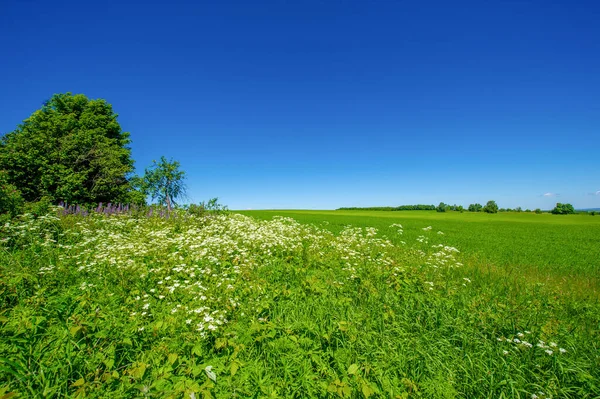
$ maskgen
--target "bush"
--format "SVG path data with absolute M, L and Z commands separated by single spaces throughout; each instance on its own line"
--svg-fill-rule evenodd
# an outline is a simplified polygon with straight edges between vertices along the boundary
M 543 211 L 539 208 L 538 208 L 533 211 L 537 214 L 541 214 L 542 212 Z
M 440 203 L 436 208 L 436 211 L 439 212 L 446 212 L 447 206 L 445 203 L 441 202 Z
M 51 198 L 47 197 L 43 197 L 40 201 L 26 203 L 24 207 L 24 212 L 32 214 L 34 217 L 38 217 L 43 216 L 49 213 L 52 206 Z
M 488 201 L 483 209 L 484 212 L 489 213 L 497 213 L 498 211 L 498 206 L 495 201 L 491 200 L 489 201 Z
M 477 203 L 473 204 L 470 204 L 468 208 L 468 211 L 471 212 L 480 212 L 482 209 L 483 208 L 481 204 Z
M 6 214 L 13 217 L 20 213 L 21 213 L 24 201 L 19 190 L 13 185 L 8 182 L 8 173 L 5 171 L 0 171 L 0 214 Z

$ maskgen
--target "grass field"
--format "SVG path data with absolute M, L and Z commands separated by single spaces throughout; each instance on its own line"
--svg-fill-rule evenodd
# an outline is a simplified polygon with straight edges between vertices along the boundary
M 177 212 L 174 217 L 119 215 L 20 217 L 0 228 L 0 398 L 449 398 L 600 398 L 600 305 L 596 296 L 578 288 L 572 296 L 573 279 L 596 288 L 598 224 L 593 216 L 510 215 L 273 211 L 254 212 L 254 218 L 236 214 L 199 217 Z
M 336 233 L 347 225 L 375 227 L 397 245 L 401 242 L 413 243 L 423 233 L 422 228 L 430 225 L 434 231 L 443 231 L 443 242 L 461 249 L 468 265 L 518 279 L 523 278 L 533 281 L 550 283 L 581 296 L 600 296 L 600 217 L 582 214 L 574 215 L 561 215 L 524 213 L 505 213 L 493 214 L 464 212 L 404 211 L 389 212 L 383 211 L 345 211 L 271 210 L 265 211 L 237 211 L 243 214 L 263 219 L 269 219 L 276 215 L 290 217 L 304 223 L 315 223 Z M 395 228 L 389 226 L 395 223 L 403 224 L 403 234 L 399 236 Z

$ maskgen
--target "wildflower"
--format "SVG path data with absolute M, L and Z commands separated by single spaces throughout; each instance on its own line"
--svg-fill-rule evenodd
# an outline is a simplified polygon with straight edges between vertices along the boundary
M 503 355 L 506 355 L 510 353 L 506 350 L 503 350 Z
M 215 382 L 216 382 L 216 375 L 212 370 L 212 366 L 207 366 L 205 367 L 205 371 L 206 373 L 208 378 Z
M 548 355 L 552 355 L 553 353 L 553 351 L 549 349 L 546 349 L 545 351 Z
M 559 351 L 562 355 L 562 353 L 566 353 L 567 351 L 567 350 L 563 348 L 559 348 Z

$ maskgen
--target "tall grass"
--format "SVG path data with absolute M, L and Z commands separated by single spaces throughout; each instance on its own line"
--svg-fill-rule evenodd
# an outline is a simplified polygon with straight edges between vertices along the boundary
M 3 227 L 0 270 L 0 396 L 14 394 L 21 397 L 150 398 L 312 397 L 317 398 L 518 398 L 591 398 L 600 396 L 599 304 L 554 293 L 539 284 L 511 280 L 468 265 L 462 249 L 448 244 L 452 233 L 421 225 L 414 240 L 407 242 L 408 226 L 389 223 L 385 234 L 373 227 L 346 227 L 336 232 L 285 218 L 262 221 L 240 215 L 176 218 L 94 215 L 86 217 L 72 216 L 29 218 Z

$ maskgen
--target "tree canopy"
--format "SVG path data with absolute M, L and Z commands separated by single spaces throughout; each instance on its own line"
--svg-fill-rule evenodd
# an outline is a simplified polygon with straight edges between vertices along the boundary
M 480 212 L 482 209 L 483 208 L 481 204 L 477 203 L 473 204 L 470 204 L 468 208 L 468 211 L 471 212 Z
M 133 170 L 133 161 L 131 155 L 129 133 L 122 131 L 111 105 L 102 99 L 91 100 L 82 94 L 56 94 L 13 131 L 2 137 L 0 141 L 0 170 L 5 170 L 8 176 L 7 181 L 17 187 L 26 201 L 35 201 L 45 197 L 54 202 L 61 201 L 83 203 L 92 203 L 114 201 L 129 202 L 131 188 L 127 177 Z
M 574 214 L 575 212 L 574 206 L 568 203 L 562 204 L 564 203 L 557 203 L 554 209 L 550 210 L 552 214 Z
M 153 161 L 153 165 L 145 171 L 145 175 L 143 179 L 144 189 L 154 200 L 158 200 L 159 203 L 167 206 L 168 210 L 172 209 L 173 205 L 176 205 L 176 200 L 185 196 L 186 188 L 184 183 L 185 177 L 185 172 L 180 170 L 180 162 L 172 160 L 168 161 L 163 155 L 159 162 Z
M 498 213 L 498 206 L 496 202 L 492 200 L 491 200 L 486 203 L 487 204 L 483 207 L 483 211 L 487 213 Z

